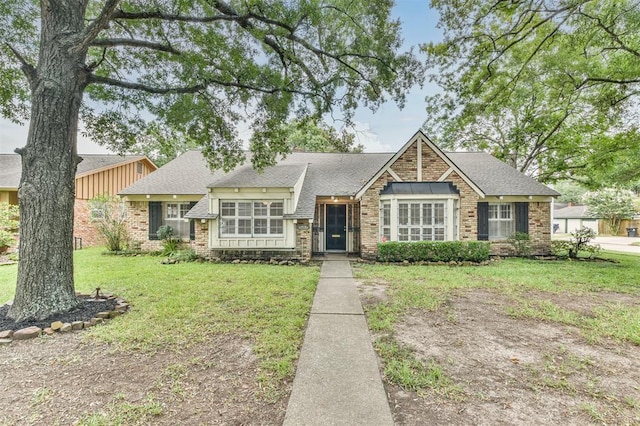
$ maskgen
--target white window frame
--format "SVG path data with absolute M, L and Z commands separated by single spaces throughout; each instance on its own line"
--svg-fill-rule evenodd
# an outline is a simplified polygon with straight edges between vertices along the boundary
M 179 238 L 190 238 L 190 225 L 188 225 L 189 220 L 185 217 L 191 208 L 190 202 L 177 202 L 172 201 L 170 202 L 165 202 L 163 208 L 164 215 L 162 224 L 171 226 L 174 230 Z M 176 216 L 169 216 L 170 206 L 172 206 L 171 210 L 176 212 Z
M 220 200 L 220 215 L 218 232 L 220 238 L 280 238 L 284 237 L 285 226 L 284 221 L 284 211 L 285 205 L 284 200 L 244 200 Z M 249 214 L 240 215 L 240 205 L 245 205 L 249 203 Z M 249 221 L 249 228 L 248 232 L 239 232 L 240 221 L 243 221 L 245 225 L 244 230 L 246 230 L 246 222 Z M 233 208 L 233 215 L 225 214 L 225 210 Z M 265 232 L 257 232 L 257 229 L 264 229 Z M 233 232 L 228 232 L 228 228 L 232 228 Z M 267 225 L 262 225 L 265 220 Z
M 504 202 L 499 203 L 488 203 L 488 222 L 489 240 L 507 240 L 515 231 L 515 207 L 514 203 Z
M 437 195 L 394 195 L 382 195 L 380 199 L 379 232 L 379 242 L 392 241 L 454 241 L 459 239 L 457 222 L 459 213 L 459 196 L 453 196 L 449 194 Z M 444 205 L 444 223 L 428 223 L 424 214 L 424 205 L 431 205 L 431 211 L 433 212 L 434 205 Z M 408 204 L 408 216 L 405 223 L 401 223 L 400 208 L 402 204 Z M 385 209 L 387 205 L 390 216 L 389 226 L 385 225 Z M 413 210 L 417 215 L 411 213 L 411 204 L 420 205 Z M 425 230 L 431 230 L 430 235 L 431 239 L 426 238 L 429 233 Z M 442 238 L 436 239 L 436 234 Z

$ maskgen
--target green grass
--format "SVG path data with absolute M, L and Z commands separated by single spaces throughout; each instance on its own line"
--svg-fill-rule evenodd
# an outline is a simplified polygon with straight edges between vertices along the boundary
M 87 338 L 111 344 L 116 350 L 152 352 L 161 349 L 181 351 L 221 333 L 236 333 L 254 342 L 254 350 L 260 361 L 260 382 L 266 391 L 277 389 L 283 379 L 292 376 L 319 275 L 319 268 L 300 266 L 243 265 L 201 263 L 182 263 L 171 265 L 161 265 L 159 257 L 148 256 L 128 257 L 105 255 L 99 247 L 75 252 L 75 282 L 77 291 L 92 292 L 99 286 L 103 291 L 116 294 L 126 299 L 133 307 L 128 314 L 111 321 L 108 326 L 96 328 L 87 333 Z M 13 297 L 17 267 L 13 265 L 0 267 L 0 304 Z
M 568 295 L 572 297 L 584 297 L 603 291 L 640 295 L 640 256 L 609 253 L 604 253 L 609 262 L 571 261 L 548 261 L 524 259 L 508 259 L 485 266 L 430 266 L 360 265 L 354 268 L 356 277 L 365 283 L 386 283 L 387 301 L 367 307 L 367 319 L 371 330 L 379 334 L 385 343 L 375 343 L 386 369 L 397 369 L 400 364 L 400 373 L 385 374 L 394 382 L 408 389 L 441 389 L 441 383 L 420 379 L 422 372 L 405 368 L 414 362 L 409 352 L 390 351 L 383 348 L 393 336 L 394 326 L 408 313 L 415 311 L 431 312 L 443 308 L 447 299 L 466 290 L 482 289 L 506 295 L 511 304 L 506 307 L 508 315 L 556 322 L 577 327 L 589 340 L 596 341 L 605 337 L 640 345 L 640 307 L 609 303 L 596 306 L 589 315 L 564 308 L 544 299 L 544 294 Z M 448 315 L 450 321 L 455 322 L 455 317 Z

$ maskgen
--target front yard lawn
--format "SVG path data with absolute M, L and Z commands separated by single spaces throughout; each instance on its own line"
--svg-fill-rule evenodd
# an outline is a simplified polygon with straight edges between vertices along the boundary
M 640 256 L 609 254 L 604 256 L 617 262 L 555 261 L 508 259 L 485 266 L 454 267 L 444 266 L 406 266 L 360 265 L 354 268 L 377 352 L 382 357 L 386 385 L 397 424 L 604 424 L 640 424 Z
M 161 265 L 160 258 L 151 256 L 123 257 L 102 254 L 103 249 L 85 249 L 75 253 L 76 290 L 89 293 L 97 287 L 125 298 L 133 307 L 127 314 L 85 332 L 38 339 L 34 342 L 15 342 L 9 347 L 0 347 L 0 368 L 3 372 L 3 387 L 13 386 L 10 392 L 0 392 L 0 405 L 6 408 L 0 414 L 0 424 L 13 423 L 27 412 L 34 422 L 96 424 L 165 422 L 170 423 L 252 423 L 281 423 L 284 413 L 284 395 L 288 394 L 319 274 L 317 267 L 196 263 Z M 2 266 L 0 270 L 0 304 L 11 298 L 15 287 L 16 266 Z M 211 420 L 211 412 L 219 413 L 220 419 Z

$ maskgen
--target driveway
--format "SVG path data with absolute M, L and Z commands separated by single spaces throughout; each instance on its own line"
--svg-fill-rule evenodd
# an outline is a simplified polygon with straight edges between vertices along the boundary
M 592 243 L 599 244 L 603 250 L 607 250 L 612 251 L 628 253 L 640 254 L 640 246 L 634 246 L 630 244 L 636 243 L 640 243 L 640 237 L 598 236 L 592 240 Z

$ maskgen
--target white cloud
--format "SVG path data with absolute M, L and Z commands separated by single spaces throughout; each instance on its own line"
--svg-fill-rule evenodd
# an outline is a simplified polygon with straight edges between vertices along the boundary
M 363 144 L 365 152 L 393 152 L 394 150 L 392 146 L 381 141 L 379 135 L 373 131 L 370 124 L 365 122 L 354 121 L 353 128 L 346 130 L 355 135 L 355 145 Z

